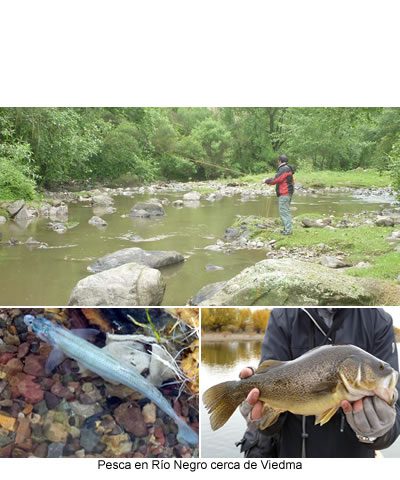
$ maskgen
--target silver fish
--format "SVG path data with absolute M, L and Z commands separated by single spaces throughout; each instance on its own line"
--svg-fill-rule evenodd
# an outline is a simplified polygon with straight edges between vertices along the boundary
M 47 367 L 50 371 L 63 360 L 65 356 L 72 358 L 89 370 L 110 381 L 120 383 L 146 396 L 174 420 L 178 427 L 177 439 L 181 443 L 194 447 L 198 444 L 198 434 L 179 417 L 158 389 L 154 387 L 151 383 L 134 370 L 128 368 L 111 355 L 84 339 L 99 331 L 92 329 L 76 329 L 70 331 L 44 318 L 25 314 L 24 321 L 40 339 L 55 347 L 49 357 Z

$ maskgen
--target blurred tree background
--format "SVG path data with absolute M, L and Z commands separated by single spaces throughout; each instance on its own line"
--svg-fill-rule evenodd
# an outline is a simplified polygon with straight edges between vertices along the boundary
M 400 191 L 400 108 L 281 108 L 277 107 L 221 108 L 146 108 L 142 107 L 122 108 L 4 108 L 0 109 L 0 200 L 11 200 L 18 198 L 30 199 L 42 188 L 71 188 L 75 185 L 83 188 L 96 182 L 106 185 L 132 185 L 159 180 L 164 181 L 202 180 L 260 174 L 275 168 L 278 155 L 283 152 L 289 156 L 291 164 L 301 170 L 336 170 L 345 171 L 358 168 L 374 168 L 393 172 L 394 185 Z
M 201 327 L 203 332 L 222 332 L 239 333 L 243 332 L 250 333 L 263 333 L 267 326 L 271 310 L 267 309 L 233 308 L 202 308 L 201 319 Z

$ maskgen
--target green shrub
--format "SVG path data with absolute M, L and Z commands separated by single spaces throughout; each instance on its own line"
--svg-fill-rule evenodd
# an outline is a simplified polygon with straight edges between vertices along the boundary
M 28 176 L 29 174 L 28 169 L 22 165 L 18 165 L 15 161 L 4 157 L 0 157 L 0 199 L 7 201 L 14 201 L 19 199 L 30 200 L 34 198 L 36 193 L 35 190 L 36 185 L 34 180 Z

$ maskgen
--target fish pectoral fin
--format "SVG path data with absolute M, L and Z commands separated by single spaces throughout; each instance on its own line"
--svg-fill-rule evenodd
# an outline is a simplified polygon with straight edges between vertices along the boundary
M 100 331 L 96 329 L 90 328 L 75 328 L 77 329 L 72 329 L 70 330 L 73 334 L 86 340 L 92 339 L 94 337 L 100 333 Z
M 335 406 L 330 409 L 327 410 L 320 415 L 315 417 L 315 425 L 320 424 L 321 426 L 328 422 L 338 410 L 339 406 Z
M 271 368 L 272 368 L 283 364 L 287 362 L 284 362 L 276 360 L 267 360 L 263 362 L 259 365 L 259 366 L 255 371 L 256 374 L 265 372 Z
M 46 362 L 45 369 L 47 374 L 51 373 L 55 368 L 63 362 L 66 357 L 62 351 L 56 348 L 53 348 Z
M 337 383 L 329 382 L 321 382 L 313 388 L 312 393 L 316 394 L 323 393 L 328 393 L 332 392 L 336 390 Z
M 258 427 L 262 430 L 265 429 L 274 423 L 275 421 L 282 411 L 283 410 L 276 410 L 266 405 L 264 405 L 261 415 L 260 421 L 261 419 L 260 427 Z

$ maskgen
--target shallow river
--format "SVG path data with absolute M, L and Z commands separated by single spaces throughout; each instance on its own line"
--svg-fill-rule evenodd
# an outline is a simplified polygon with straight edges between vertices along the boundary
M 138 247 L 150 250 L 176 250 L 186 257 L 185 263 L 161 269 L 167 285 L 163 305 L 184 305 L 190 297 L 206 284 L 229 279 L 245 268 L 266 258 L 263 250 L 237 251 L 230 255 L 204 250 L 205 246 L 215 244 L 216 240 L 223 237 L 225 229 L 233 223 L 237 214 L 243 215 L 278 216 L 276 197 L 262 197 L 243 203 L 240 196 L 226 197 L 213 203 L 203 200 L 198 208 L 175 208 L 168 204 L 165 208 L 167 215 L 161 218 L 121 218 L 121 215 L 128 214 L 134 203 L 150 198 L 150 195 L 135 195 L 134 198 L 120 196 L 114 197 L 117 213 L 103 216 L 109 225 L 103 230 L 87 224 L 94 211 L 83 203 L 69 204 L 69 222 L 79 222 L 78 226 L 61 235 L 53 231 L 46 225 L 50 220 L 42 218 L 23 229 L 13 222 L 0 226 L 4 242 L 12 238 L 25 242 L 31 236 L 39 241 L 48 243 L 49 249 L 31 249 L 23 245 L 11 246 L 0 246 L 0 305 L 49 305 L 58 306 L 67 304 L 71 291 L 78 281 L 89 274 L 85 268 L 96 258 L 123 248 Z M 365 210 L 374 210 L 391 202 L 390 198 L 357 198 L 347 194 L 325 194 L 317 196 L 294 196 L 292 206 L 296 209 L 292 214 L 311 213 L 324 213 L 338 215 Z M 224 270 L 206 272 L 205 265 L 210 263 L 222 266 Z M 132 234 L 141 236 L 145 241 L 135 243 L 123 237 Z M 159 198 L 168 198 L 170 202 L 183 197 L 177 194 L 172 195 L 160 194 Z
M 239 370 L 248 365 L 258 366 L 261 352 L 261 342 L 255 341 L 233 341 L 231 342 L 203 342 L 201 351 L 202 355 L 201 372 L 201 391 L 203 392 L 211 386 L 224 381 L 238 378 Z M 201 422 L 201 456 L 211 458 L 222 458 L 243 457 L 235 443 L 241 439 L 245 430 L 245 422 L 238 409 L 224 426 L 216 431 L 212 431 L 209 422 L 209 415 L 200 400 Z M 383 457 L 391 457 L 400 458 L 400 438 L 390 447 L 382 451 Z

